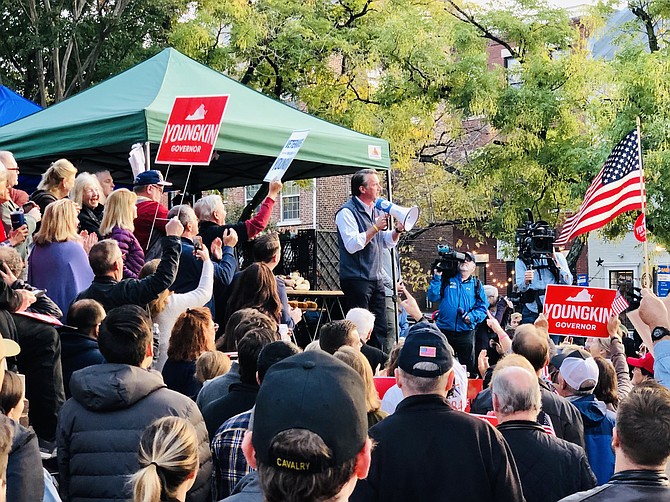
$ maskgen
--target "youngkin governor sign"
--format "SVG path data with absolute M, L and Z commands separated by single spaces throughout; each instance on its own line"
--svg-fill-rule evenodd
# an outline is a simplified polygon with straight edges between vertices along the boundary
M 209 165 L 214 147 L 216 142 L 226 106 L 229 96 L 180 97 L 176 98 L 164 131 L 155 162 L 166 164 L 204 165 Z

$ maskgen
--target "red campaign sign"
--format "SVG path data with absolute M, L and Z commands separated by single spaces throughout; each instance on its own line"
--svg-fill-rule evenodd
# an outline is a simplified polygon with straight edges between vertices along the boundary
M 612 314 L 612 304 L 616 295 L 616 290 L 600 288 L 560 285 L 548 285 L 547 287 L 543 311 L 548 320 L 549 326 L 549 333 L 555 335 L 570 335 L 608 338 L 607 324 Z
M 644 212 L 637 217 L 634 226 L 634 235 L 636 239 L 640 242 L 646 242 L 646 230 L 645 217 Z
M 155 162 L 165 164 L 202 165 L 209 165 L 224 113 L 229 95 L 221 96 L 185 97 L 176 97 L 162 137 Z

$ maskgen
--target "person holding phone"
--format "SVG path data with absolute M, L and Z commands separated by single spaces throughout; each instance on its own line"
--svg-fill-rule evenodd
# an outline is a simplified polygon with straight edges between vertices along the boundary
M 29 201 L 22 206 L 15 202 L 10 195 L 10 190 L 18 184 L 19 167 L 12 153 L 8 151 L 0 151 L 0 161 L 6 173 L 6 189 L 0 193 L 0 209 L 2 217 L 2 224 L 5 235 L 10 237 L 7 244 L 13 246 L 19 253 L 24 260 L 27 258 L 30 247 L 32 243 L 32 236 L 37 227 L 37 223 L 41 221 L 41 213 L 36 203 Z M 12 228 L 11 218 L 11 214 L 22 210 L 25 220 L 25 229 L 17 228 Z

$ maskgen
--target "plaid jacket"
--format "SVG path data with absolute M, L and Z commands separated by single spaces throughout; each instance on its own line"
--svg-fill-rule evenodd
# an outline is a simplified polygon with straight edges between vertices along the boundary
M 225 421 L 217 431 L 211 443 L 211 448 L 213 465 L 212 476 L 212 500 L 220 500 L 229 496 L 238 481 L 253 470 L 247 463 L 241 448 L 244 435 L 249 426 L 252 411 L 248 410 Z

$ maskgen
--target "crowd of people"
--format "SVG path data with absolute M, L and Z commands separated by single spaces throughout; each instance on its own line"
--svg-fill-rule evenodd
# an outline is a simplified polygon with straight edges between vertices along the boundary
M 392 229 L 374 204 L 382 189 L 376 172 L 364 169 L 352 177 L 351 197 L 336 214 L 346 318 L 322 324 L 315 340 L 302 349 L 290 334 L 303 319 L 301 310 L 288 306 L 285 281 L 273 274 L 282 254 L 278 235 L 265 230 L 282 185 L 274 180 L 256 215 L 246 222 L 227 224 L 224 201 L 216 194 L 168 209 L 163 203 L 164 190 L 171 185 L 158 170 L 138 174 L 131 189 L 116 189 L 110 172 L 79 173 L 69 161 L 60 159 L 47 170 L 37 191 L 29 196 L 17 189 L 19 167 L 10 152 L 0 152 L 0 191 L 5 229 L 0 246 L 0 357 L 6 369 L 0 373 L 0 502 L 119 500 L 139 502 L 231 501 L 235 502 L 456 500 L 461 501 L 670 500 L 667 473 L 670 451 L 670 326 L 666 303 L 645 289 L 638 313 L 651 334 L 637 354 L 626 354 L 628 335 L 615 317 L 608 323 L 609 339 L 590 339 L 581 345 L 551 340 L 541 308 L 539 288 L 516 314 L 512 305 L 473 276 L 475 255 L 465 255 L 452 276 L 435 269 L 428 295 L 439 306 L 434 320 L 423 313 L 409 291 L 400 283 L 401 307 L 412 323 L 399 340 L 394 309 L 388 309 L 385 292 L 395 264 L 391 253 L 404 229 L 399 223 Z M 240 271 L 237 245 L 251 241 L 254 262 Z M 546 267 L 555 283 L 570 280 L 559 257 Z M 468 399 L 469 382 L 477 377 L 483 389 L 473 400 Z M 531 290 L 538 274 L 530 270 L 520 279 Z M 4 218 L 7 212 L 24 214 L 19 226 Z M 382 376 L 394 384 L 383 393 L 378 385 Z

